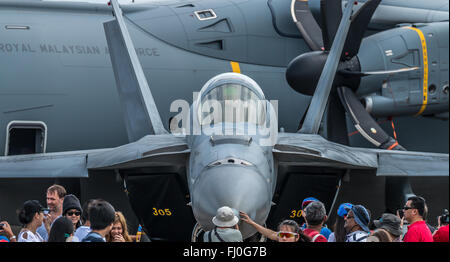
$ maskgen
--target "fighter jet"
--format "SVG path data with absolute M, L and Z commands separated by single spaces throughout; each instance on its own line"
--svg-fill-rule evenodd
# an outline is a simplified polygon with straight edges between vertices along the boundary
M 165 129 L 153 96 L 151 82 L 147 81 L 120 7 L 116 0 L 111 0 L 111 6 L 115 19 L 104 24 L 105 31 L 117 88 L 125 118 L 127 134 L 131 138 L 139 138 L 137 141 L 113 148 L 41 154 L 0 157 L 0 178 L 41 178 L 68 177 L 85 178 L 100 173 L 122 179 L 132 207 L 144 229 L 153 239 L 168 240 L 197 241 L 198 232 L 212 229 L 213 225 L 211 220 L 218 208 L 225 205 L 245 212 L 259 224 L 274 224 L 281 217 L 288 216 L 295 207 L 293 203 L 303 194 L 295 186 L 301 187 L 301 183 L 292 183 L 305 175 L 320 177 L 324 175 L 331 176 L 338 180 L 347 174 L 362 176 L 375 175 L 379 177 L 438 176 L 448 176 L 448 154 L 409 152 L 398 150 L 355 148 L 329 141 L 318 134 L 331 90 L 341 87 L 335 79 L 344 50 L 345 43 L 357 15 L 353 2 L 347 3 L 331 45 L 301 129 L 296 133 L 278 132 L 277 102 L 266 100 L 265 94 L 256 82 L 246 75 L 237 73 L 226 73 L 220 74 L 207 81 L 186 111 L 183 101 L 178 104 L 181 111 L 171 121 L 171 132 Z M 245 239 L 251 239 L 257 231 L 241 223 L 241 231 Z M 368 1 L 361 9 L 372 8 L 375 1 Z M 402 202 L 409 191 L 398 192 Z M 282 196 L 275 195 L 279 187 L 283 188 Z M 140 134 L 150 133 L 140 138 Z M 290 183 L 288 188 L 282 183 Z

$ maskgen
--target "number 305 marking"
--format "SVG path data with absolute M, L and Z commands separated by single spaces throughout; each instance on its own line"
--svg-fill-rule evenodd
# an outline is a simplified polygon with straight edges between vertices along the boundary
M 153 208 L 153 215 L 156 216 L 171 216 L 172 214 L 173 213 L 169 210 L 171 209 L 161 209 Z

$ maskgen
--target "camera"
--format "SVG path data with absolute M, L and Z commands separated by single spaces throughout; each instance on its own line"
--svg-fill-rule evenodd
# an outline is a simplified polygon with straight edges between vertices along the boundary
M 449 224 L 449 211 L 446 209 L 444 209 L 444 211 L 442 215 L 441 215 L 439 219 L 440 219 L 440 224 L 443 225 L 445 224 Z
M 5 224 L 1 223 L 0 224 L 0 230 L 3 230 Z

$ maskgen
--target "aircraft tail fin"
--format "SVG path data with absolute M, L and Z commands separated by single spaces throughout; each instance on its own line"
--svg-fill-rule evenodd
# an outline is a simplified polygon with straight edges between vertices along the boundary
M 134 142 L 146 135 L 151 134 L 160 135 L 169 133 L 164 127 L 146 78 L 135 50 L 130 36 L 125 24 L 120 7 L 117 0 L 110 0 L 116 19 L 104 23 L 104 28 L 109 50 L 117 87 L 123 110 L 125 123 L 128 135 L 129 141 Z

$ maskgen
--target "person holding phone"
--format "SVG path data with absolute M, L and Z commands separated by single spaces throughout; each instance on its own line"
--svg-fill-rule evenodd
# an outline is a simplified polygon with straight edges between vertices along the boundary
M 58 218 L 62 216 L 63 201 L 65 196 L 67 193 L 66 189 L 62 185 L 54 184 L 47 189 L 46 194 L 46 201 L 49 212 L 44 211 L 44 223 L 36 230 L 42 237 L 46 242 L 48 239 L 48 235 L 50 231 L 52 225 L 54 221 Z
M 0 224 L 0 233 L 4 233 L 8 240 L 7 242 L 16 242 L 17 240 L 16 236 L 14 235 L 10 226 L 8 222 L 6 221 L 1 221 Z

